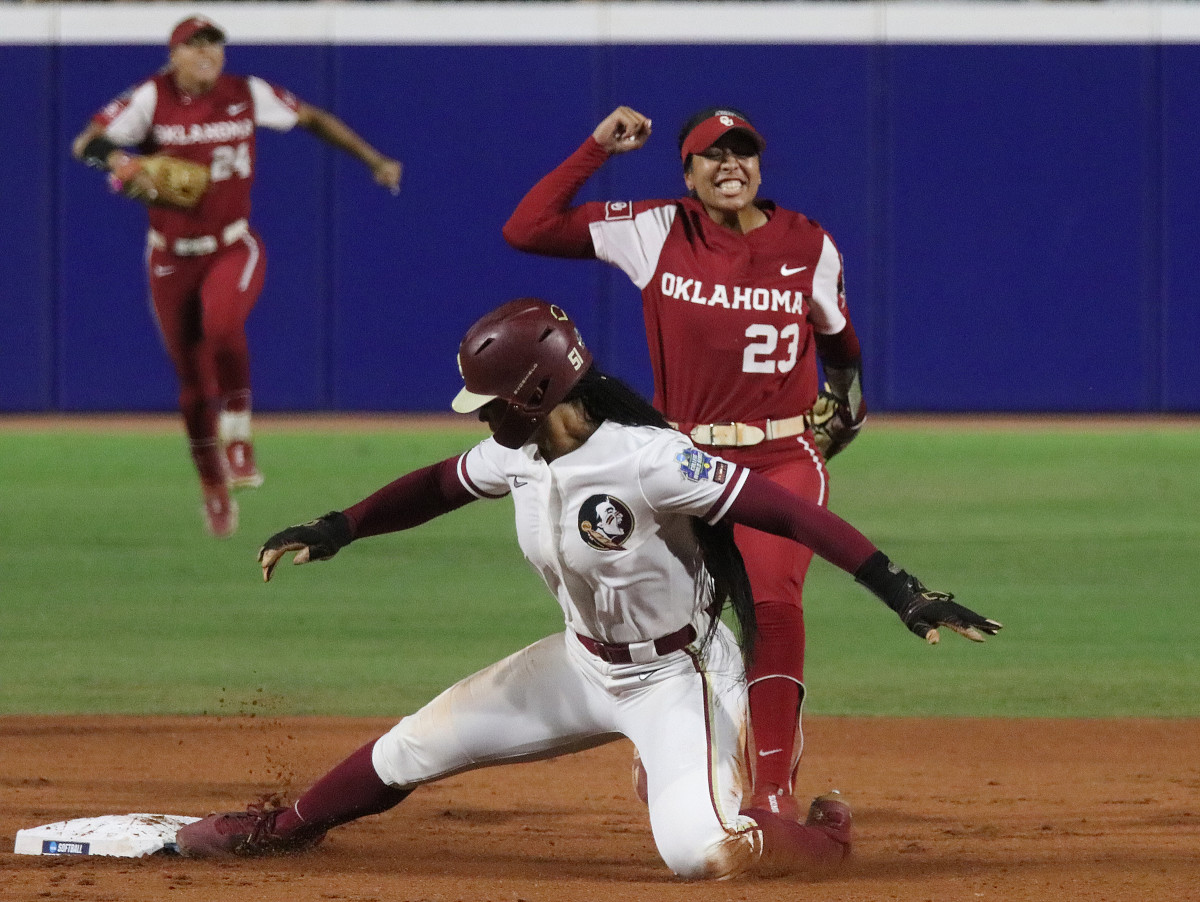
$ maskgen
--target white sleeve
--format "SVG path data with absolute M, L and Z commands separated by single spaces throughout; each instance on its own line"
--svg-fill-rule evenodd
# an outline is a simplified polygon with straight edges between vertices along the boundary
M 505 464 L 507 454 L 512 453 L 495 442 L 492 437 L 483 441 L 459 457 L 456 468 L 459 480 L 467 490 L 480 499 L 494 499 L 503 497 L 510 492 L 507 476 L 509 468 Z
M 837 334 L 846 326 L 842 257 L 827 233 L 823 238 L 822 251 L 813 276 L 812 301 L 810 316 L 815 330 L 822 334 Z
M 140 144 L 150 134 L 154 112 L 157 104 L 157 87 L 154 81 L 147 81 L 136 88 L 125 98 L 114 100 L 100 114 L 109 118 L 104 131 L 105 137 L 117 144 L 126 147 Z
M 653 277 L 665 242 L 678 209 L 674 202 L 653 207 L 634 214 L 633 202 L 609 202 L 606 206 L 606 218 L 589 224 L 592 241 L 597 258 L 614 265 L 626 273 L 639 289 L 644 288 Z
M 750 471 L 732 462 L 703 452 L 681 435 L 664 432 L 665 439 L 651 443 L 641 457 L 638 477 L 642 493 L 649 506 L 658 511 L 690 515 L 714 524 L 721 519 L 742 489 Z
M 299 100 L 287 90 L 273 85 L 255 76 L 248 76 L 246 80 L 253 100 L 255 124 L 277 131 L 289 131 L 295 126 L 298 120 L 297 110 L 299 105 Z

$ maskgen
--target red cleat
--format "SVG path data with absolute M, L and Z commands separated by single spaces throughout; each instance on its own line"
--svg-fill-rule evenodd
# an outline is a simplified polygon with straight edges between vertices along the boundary
M 238 508 L 236 502 L 230 496 L 225 484 L 218 485 L 204 485 L 204 504 L 203 511 L 208 532 L 216 538 L 227 538 L 236 532 L 238 524 Z
M 263 484 L 264 478 L 255 463 L 253 446 L 250 441 L 240 440 L 233 440 L 224 445 L 224 451 L 227 474 L 230 487 L 235 489 L 248 488 L 257 488 Z
M 765 810 L 791 821 L 799 822 L 799 808 L 794 796 L 785 789 L 774 784 L 764 783 L 753 791 L 748 808 Z
M 811 804 L 805 824 L 820 830 L 845 847 L 848 853 L 853 837 L 853 821 L 851 809 L 836 789 L 818 797 Z
M 275 827 L 279 814 L 288 809 L 250 806 L 246 811 L 211 815 L 203 819 L 184 826 L 178 831 L 175 842 L 180 854 L 189 857 L 250 857 L 295 854 L 310 850 L 324 838 L 325 832 L 298 831 L 285 835 L 277 832 Z

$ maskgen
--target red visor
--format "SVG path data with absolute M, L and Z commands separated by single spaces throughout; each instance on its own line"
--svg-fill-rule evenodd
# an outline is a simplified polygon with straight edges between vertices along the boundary
M 179 45 L 186 44 L 203 32 L 207 32 L 209 36 L 220 43 L 224 43 L 226 39 L 224 31 L 213 22 L 204 17 L 196 16 L 187 19 L 179 23 L 171 33 L 168 46 L 172 48 Z
M 701 153 L 709 148 L 728 132 L 736 129 L 748 133 L 760 152 L 765 148 L 765 140 L 748 121 L 730 112 L 718 111 L 717 113 L 699 123 L 687 136 L 681 149 L 682 160 L 686 164 L 689 155 Z

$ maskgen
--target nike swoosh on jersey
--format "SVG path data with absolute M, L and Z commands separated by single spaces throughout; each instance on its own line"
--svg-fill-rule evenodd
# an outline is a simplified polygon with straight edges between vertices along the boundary
M 782 752 L 782 748 L 776 748 L 776 749 L 761 751 L 758 753 L 760 757 L 764 757 L 768 756 Z
M 794 268 L 789 267 L 785 264 L 783 264 L 780 269 L 780 274 L 785 277 L 797 274 L 807 269 L 807 265 Z
M 162 277 L 172 274 L 176 271 L 174 266 L 168 266 L 156 265 L 154 268 L 154 275 L 157 277 Z
M 518 478 L 514 477 L 513 483 L 513 487 L 516 488 L 522 487 L 526 485 L 528 481 Z
M 227 113 L 232 116 L 237 115 L 245 110 L 248 106 L 248 102 L 244 102 L 231 105 L 227 108 Z

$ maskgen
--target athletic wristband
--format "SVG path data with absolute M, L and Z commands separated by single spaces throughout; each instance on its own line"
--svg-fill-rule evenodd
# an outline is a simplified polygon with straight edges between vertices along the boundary
M 118 145 L 101 135 L 98 135 L 90 140 L 83 149 L 81 158 L 84 163 L 93 167 L 108 170 L 108 157 L 115 150 L 121 149 Z
M 908 596 L 906 589 L 910 575 L 895 566 L 882 551 L 877 550 L 854 572 L 855 581 L 864 586 L 883 601 L 887 606 L 900 615 Z
M 324 525 L 323 531 L 334 545 L 336 550 L 346 546 L 354 540 L 354 532 L 353 523 L 347 515 L 341 511 L 331 511 L 317 520 Z

